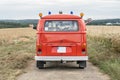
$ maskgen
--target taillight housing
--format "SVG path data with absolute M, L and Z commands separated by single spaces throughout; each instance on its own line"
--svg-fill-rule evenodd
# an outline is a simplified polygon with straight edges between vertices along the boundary
M 37 54 L 41 54 L 42 52 L 41 45 L 37 45 Z
M 83 43 L 81 47 L 82 54 L 86 54 L 86 46 L 87 48 L 86 43 Z
M 41 48 L 40 50 L 39 48 L 37 51 L 38 54 L 41 54 L 42 52 Z

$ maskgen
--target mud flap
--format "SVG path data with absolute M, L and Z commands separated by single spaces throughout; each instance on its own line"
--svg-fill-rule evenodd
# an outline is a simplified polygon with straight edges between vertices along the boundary
M 44 68 L 44 64 L 46 64 L 46 62 L 42 61 L 36 61 L 36 67 L 40 68 L 38 69 L 43 69 Z
M 77 61 L 77 64 L 79 64 L 79 68 L 84 69 L 85 68 L 87 64 L 86 65 L 86 61 Z

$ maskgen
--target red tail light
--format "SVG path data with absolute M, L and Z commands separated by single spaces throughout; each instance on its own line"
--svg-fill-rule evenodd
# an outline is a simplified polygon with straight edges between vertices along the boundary
M 38 49 L 37 53 L 40 54 L 41 54 L 42 50 L 41 52 L 41 49 Z
M 41 49 L 41 45 L 37 45 L 37 53 L 40 54 L 41 54 L 42 50 Z
M 86 43 L 83 43 L 81 49 L 82 47 L 82 54 L 86 54 Z

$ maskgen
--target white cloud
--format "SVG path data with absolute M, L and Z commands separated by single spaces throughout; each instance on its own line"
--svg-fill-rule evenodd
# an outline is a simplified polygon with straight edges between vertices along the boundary
M 58 13 L 59 10 L 61 10 L 66 13 L 69 13 L 72 9 L 74 12 L 74 13 L 78 15 L 80 12 L 84 12 L 86 14 L 85 18 L 91 17 L 94 18 L 120 18 L 120 8 L 119 10 L 120 6 L 120 1 L 118 0 L 23 0 L 25 1 L 21 0 L 0 0 L 0 14 L 3 16 L 0 16 L 0 19 L 4 19 L 8 18 L 13 19 L 32 18 L 39 18 L 38 15 L 39 12 L 43 12 L 44 14 L 45 15 L 46 15 L 48 11 L 52 11 L 53 14 Z

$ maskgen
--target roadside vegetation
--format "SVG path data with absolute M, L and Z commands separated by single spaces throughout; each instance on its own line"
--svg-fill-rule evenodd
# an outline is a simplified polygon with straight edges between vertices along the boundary
M 20 29 L 1 29 L 0 32 L 0 37 L 1 35 L 0 40 L 0 80 L 16 80 L 16 76 L 17 76 L 24 72 L 24 70 L 23 69 L 28 65 L 29 61 L 33 60 L 34 59 L 35 47 L 35 35 L 34 37 L 35 33 L 34 30 L 27 28 L 23 29 L 19 28 Z
M 0 80 L 16 80 L 16 76 L 17 76 L 23 73 L 24 71 L 23 69 L 27 67 L 30 61 L 34 59 L 35 47 L 35 35 L 36 31 L 31 29 L 31 28 L 11 28 L 9 29 L 0 29 Z M 90 60 L 94 65 L 99 67 L 101 70 L 103 72 L 107 74 L 111 77 L 112 80 L 120 80 L 120 59 L 120 27 L 118 26 L 108 26 L 110 27 L 102 26 L 89 26 L 87 27 L 88 33 L 87 37 L 88 41 L 88 51 L 90 59 Z
M 102 27 L 100 28 L 96 27 L 92 27 L 88 26 L 88 50 L 90 58 L 90 60 L 94 65 L 98 66 L 101 70 L 102 71 L 110 76 L 112 80 L 120 80 L 120 34 L 119 30 L 120 32 L 120 27 Z

